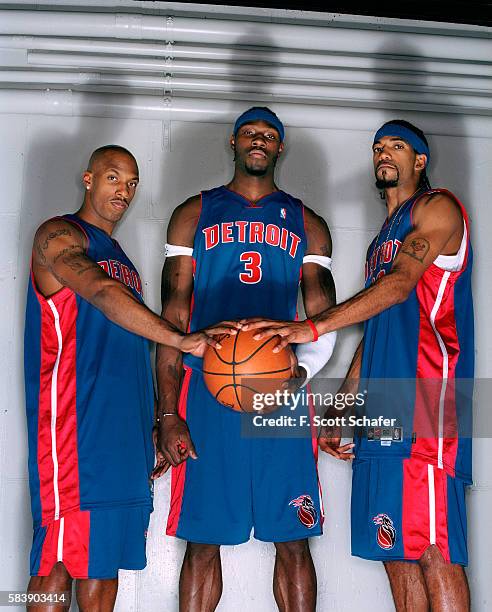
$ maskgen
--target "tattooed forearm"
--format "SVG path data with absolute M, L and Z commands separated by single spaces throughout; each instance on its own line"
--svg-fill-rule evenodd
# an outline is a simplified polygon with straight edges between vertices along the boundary
M 430 248 L 430 244 L 428 240 L 424 238 L 418 237 L 413 239 L 409 245 L 402 248 L 401 252 L 413 258 L 422 263 Z

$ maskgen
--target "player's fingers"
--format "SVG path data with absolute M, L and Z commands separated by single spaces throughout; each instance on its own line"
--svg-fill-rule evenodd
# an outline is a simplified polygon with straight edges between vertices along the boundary
M 346 452 L 354 448 L 355 444 L 353 443 L 349 443 L 339 446 L 339 452 Z
M 194 459 L 198 459 L 198 455 L 195 448 L 193 443 L 191 439 L 191 437 L 189 437 L 188 440 L 189 456 Z
M 356 456 L 352 453 L 346 453 L 338 452 L 337 454 L 337 458 L 344 461 L 348 461 L 354 459 L 355 457 Z
M 260 340 L 264 339 L 269 338 L 278 334 L 278 328 L 270 326 L 267 328 L 263 328 L 259 331 L 252 337 L 256 340 Z
M 205 330 L 205 332 L 208 336 L 221 335 L 225 334 L 230 335 L 237 335 L 239 328 L 230 327 L 225 324 L 224 325 L 216 326 L 212 328 Z
M 166 447 L 162 452 L 164 457 L 166 461 L 167 462 L 174 467 L 176 467 L 177 463 L 172 454 Z
M 289 336 L 283 336 L 285 337 L 281 337 L 276 345 L 273 349 L 273 353 L 277 353 L 284 349 L 286 346 L 290 344 Z M 277 329 L 277 333 L 281 332 Z
M 168 445 L 166 449 L 167 451 L 166 459 L 170 460 L 171 465 L 175 467 L 181 463 L 186 459 L 187 455 L 185 457 L 180 450 L 180 447 L 182 438 L 174 437 Z
M 322 451 L 335 457 L 338 458 L 338 454 L 330 445 L 327 439 L 325 438 L 320 438 L 318 439 L 319 447 L 320 447 Z
M 280 321 L 276 321 L 270 319 L 259 318 L 255 319 L 247 319 L 242 328 L 244 331 L 249 330 L 268 328 L 279 326 L 281 326 L 284 324 Z
M 163 461 L 162 462 L 158 462 L 154 468 L 151 474 L 151 479 L 156 479 L 163 475 L 168 470 L 170 466 L 169 462 L 168 462 L 163 459 Z
M 210 346 L 219 350 L 223 347 L 222 346 L 218 340 L 212 336 L 206 336 L 206 343 Z

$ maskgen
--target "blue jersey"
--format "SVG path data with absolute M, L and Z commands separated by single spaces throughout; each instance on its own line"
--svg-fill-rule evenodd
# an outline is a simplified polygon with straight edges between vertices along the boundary
M 239 194 L 222 186 L 202 193 L 201 198 L 201 212 L 195 235 L 193 254 L 194 264 L 194 280 L 193 303 L 190 327 L 192 332 L 223 320 L 255 316 L 292 321 L 296 316 L 297 298 L 303 259 L 306 248 L 306 238 L 304 226 L 304 209 L 301 201 L 281 191 L 276 191 L 264 197 L 254 205 Z M 201 360 L 186 354 L 184 360 L 188 365 L 199 369 Z
M 398 457 L 418 457 L 468 481 L 471 477 L 471 393 L 474 371 L 474 330 L 471 286 L 472 254 L 467 213 L 456 197 L 445 189 L 416 193 L 386 221 L 368 249 L 366 264 L 366 288 L 390 271 L 396 256 L 407 235 L 413 230 L 412 211 L 417 200 L 425 194 L 444 193 L 453 198 L 461 208 L 464 221 L 464 233 L 461 250 L 462 262 L 454 267 L 446 265 L 446 257 L 440 256 L 426 270 L 406 300 L 387 309 L 365 322 L 361 371 L 361 390 L 367 390 L 366 415 L 372 418 L 382 415 L 397 417 L 398 427 L 372 427 L 361 437 L 356 438 L 357 458 Z
M 47 299 L 38 291 L 31 272 L 27 300 L 25 334 L 25 379 L 29 448 L 29 472 L 32 511 L 35 525 L 47 524 L 75 510 L 85 510 L 112 506 L 151 505 L 151 491 L 148 479 L 154 463 L 152 432 L 154 395 L 148 341 L 109 321 L 101 312 L 66 286 Z M 107 274 L 125 284 L 142 301 L 142 285 L 137 271 L 117 242 L 103 231 L 73 215 L 64 215 L 65 219 L 83 231 L 87 239 L 87 255 L 101 266 Z

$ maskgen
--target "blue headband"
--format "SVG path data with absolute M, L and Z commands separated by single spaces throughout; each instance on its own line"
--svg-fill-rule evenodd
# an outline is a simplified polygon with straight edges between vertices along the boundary
M 425 154 L 427 158 L 426 167 L 429 165 L 430 159 L 430 151 L 428 146 L 416 133 L 402 125 L 396 123 L 384 124 L 376 133 L 373 144 L 380 140 L 383 137 L 388 136 L 399 137 L 409 143 L 418 154 Z
M 273 112 L 260 107 L 252 107 L 238 117 L 235 123 L 233 131 L 235 137 L 240 128 L 247 123 L 252 123 L 258 121 L 263 121 L 275 128 L 278 132 L 280 137 L 280 141 L 283 142 L 285 135 L 285 130 L 283 124 Z

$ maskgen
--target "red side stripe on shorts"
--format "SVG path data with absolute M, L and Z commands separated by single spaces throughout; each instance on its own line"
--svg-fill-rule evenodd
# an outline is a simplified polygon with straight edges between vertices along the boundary
M 180 517 L 185 482 L 186 470 L 186 460 L 176 468 L 172 467 L 171 494 L 170 509 L 166 532 L 167 535 L 176 535 Z M 187 400 L 190 381 L 192 373 L 192 369 L 184 365 L 185 373 L 178 405 L 178 414 L 186 421 Z
M 81 578 L 88 578 L 89 560 L 90 532 L 90 511 L 80 511 L 67 516 L 65 520 L 65 533 L 63 547 L 63 561 L 67 569 L 72 577 Z
M 38 576 L 49 576 L 56 562 L 62 562 L 72 578 L 88 579 L 90 535 L 90 511 L 78 511 L 68 514 L 62 518 L 47 525 L 45 538 L 43 544 Z
M 439 469 L 422 461 L 411 459 L 403 460 L 403 489 L 402 512 L 402 524 L 404 555 L 405 559 L 419 559 L 428 547 L 433 544 L 437 545 L 444 559 L 449 562 L 450 558 L 448 539 L 447 506 L 447 475 L 444 470 Z

